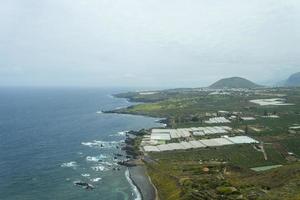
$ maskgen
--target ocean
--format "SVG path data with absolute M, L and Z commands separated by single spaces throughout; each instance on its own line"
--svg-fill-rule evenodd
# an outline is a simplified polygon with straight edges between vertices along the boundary
M 141 198 L 128 176 L 127 168 L 116 166 L 115 153 L 125 154 L 119 147 L 120 143 L 124 138 L 124 131 L 160 126 L 154 118 L 138 116 L 115 114 L 104 114 L 100 111 L 132 105 L 127 100 L 114 98 L 112 94 L 125 91 L 117 89 L 73 88 L 0 88 L 0 200 L 42 200 L 52 199 L 65 200 L 69 199 L 102 200 L 133 200 Z M 77 181 L 86 182 L 94 186 L 95 190 L 88 190 L 73 184 Z

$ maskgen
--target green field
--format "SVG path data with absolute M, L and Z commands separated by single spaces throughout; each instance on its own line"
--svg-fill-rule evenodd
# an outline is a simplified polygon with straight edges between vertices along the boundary
M 160 161 L 175 162 L 179 163 L 181 162 L 190 161 L 197 162 L 201 161 L 205 162 L 206 161 L 215 160 L 233 164 L 242 167 L 248 168 L 269 165 L 284 163 L 285 159 L 271 146 L 266 146 L 266 151 L 269 156 L 270 154 L 270 159 L 264 160 L 263 154 L 255 149 L 250 145 L 244 144 L 246 145 L 232 145 L 215 148 L 210 148 L 190 150 L 173 151 L 167 152 L 152 153 L 150 154 L 152 158 L 159 159 Z
M 202 91 L 198 89 L 181 89 L 158 91 L 154 94 L 127 93 L 116 95 L 120 97 L 127 98 L 132 101 L 138 101 L 144 103 L 114 111 L 118 113 L 139 114 L 162 118 L 166 118 L 167 126 L 171 128 L 205 126 L 209 126 L 203 122 L 211 116 L 218 115 L 217 111 L 222 110 L 239 113 L 237 119 L 226 125 L 244 130 L 248 136 L 253 137 L 257 140 L 264 143 L 264 147 L 267 157 L 266 161 L 262 152 L 250 145 L 234 145 L 212 148 L 153 153 L 148 155 L 154 162 L 146 163 L 149 174 L 159 193 L 160 199 L 269 199 L 300 199 L 300 165 L 298 161 L 300 154 L 300 133 L 289 133 L 289 127 L 296 124 L 300 124 L 300 88 L 278 88 L 264 89 L 241 91 L 231 91 L 229 95 L 209 95 L 211 91 Z M 289 106 L 261 106 L 249 102 L 248 100 L 264 98 L 278 98 L 279 95 L 283 95 L 287 102 L 296 104 Z M 270 166 L 282 164 L 282 167 L 259 172 L 255 172 L 250 168 Z M 241 121 L 240 116 L 251 116 L 257 119 L 253 121 Z M 280 118 L 265 118 L 264 115 L 276 114 Z

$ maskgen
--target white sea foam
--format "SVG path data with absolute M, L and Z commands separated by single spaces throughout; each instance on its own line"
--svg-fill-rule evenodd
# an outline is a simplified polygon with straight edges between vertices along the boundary
M 120 106 L 118 107 L 117 107 L 113 110 L 117 110 L 127 108 L 127 106 Z
M 112 163 L 105 161 L 106 162 L 101 162 L 101 164 L 109 166 L 113 166 L 113 163 Z
M 81 174 L 81 176 L 86 177 L 90 177 L 90 174 Z
M 98 162 L 100 160 L 96 157 L 87 156 L 86 159 L 88 161 L 94 162 Z
M 87 156 L 86 159 L 87 161 L 92 162 L 98 162 L 99 160 L 107 158 L 107 156 L 100 154 L 102 155 L 96 156 L 92 157 L 94 156 Z
M 96 114 L 102 114 L 104 112 L 100 111 L 97 111 Z
M 97 182 L 103 179 L 99 177 L 97 178 L 90 179 L 91 182 Z
M 113 137 L 126 136 L 126 134 L 130 131 L 120 131 L 115 134 L 111 134 L 108 136 Z
M 122 131 L 118 132 L 118 135 L 123 136 L 124 136 L 130 131 Z
M 142 200 L 141 194 L 140 193 L 138 189 L 134 184 L 130 177 L 130 176 L 129 172 L 128 167 L 125 172 L 125 176 L 133 191 L 134 199 L 135 200 Z
M 81 144 L 85 146 L 94 147 L 109 148 L 114 147 L 115 145 L 120 143 L 121 142 L 123 141 L 99 141 L 95 140 L 92 142 L 82 142 Z
M 112 98 L 116 98 L 112 95 L 111 94 L 107 95 L 107 97 Z
M 61 167 L 70 168 L 74 168 L 75 169 L 78 165 L 75 161 L 71 161 L 71 162 L 62 163 L 61 166 Z
M 116 165 L 120 165 L 116 162 L 113 162 L 112 164 L 118 166 Z M 121 160 L 115 160 L 119 162 Z
M 98 172 L 99 171 L 105 171 L 110 170 L 108 168 L 102 165 L 97 165 L 90 168 L 94 169 L 93 170 Z

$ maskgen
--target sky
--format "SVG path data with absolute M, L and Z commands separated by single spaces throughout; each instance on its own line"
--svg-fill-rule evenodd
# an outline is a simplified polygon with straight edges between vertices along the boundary
M 236 76 L 241 76 L 261 84 L 271 84 L 286 78 L 291 74 L 300 70 L 300 0 L 294 0 L 188 0 L 25 0 L 0 0 L 0 86 L 84 86 L 107 87 L 151 87 L 155 88 L 190 87 L 196 87 L 207 86 L 221 78 Z

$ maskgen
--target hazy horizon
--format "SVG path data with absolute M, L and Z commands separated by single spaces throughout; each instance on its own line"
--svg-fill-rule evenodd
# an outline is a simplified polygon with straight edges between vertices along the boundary
M 0 51 L 1 55 L 0 66 L 0 86 L 52 86 L 112 87 L 161 88 L 184 87 L 201 87 L 208 86 L 219 79 L 234 76 L 240 76 L 260 84 L 272 84 L 287 78 L 290 74 L 300 71 L 300 47 L 296 44 L 300 43 L 300 2 L 295 0 L 266 0 L 240 1 L 236 0 L 220 1 L 190 0 L 186 1 L 172 0 L 161 1 L 155 0 L 130 0 L 126 1 L 118 0 L 55 0 L 33 1 L 12 0 L 0 2 Z

